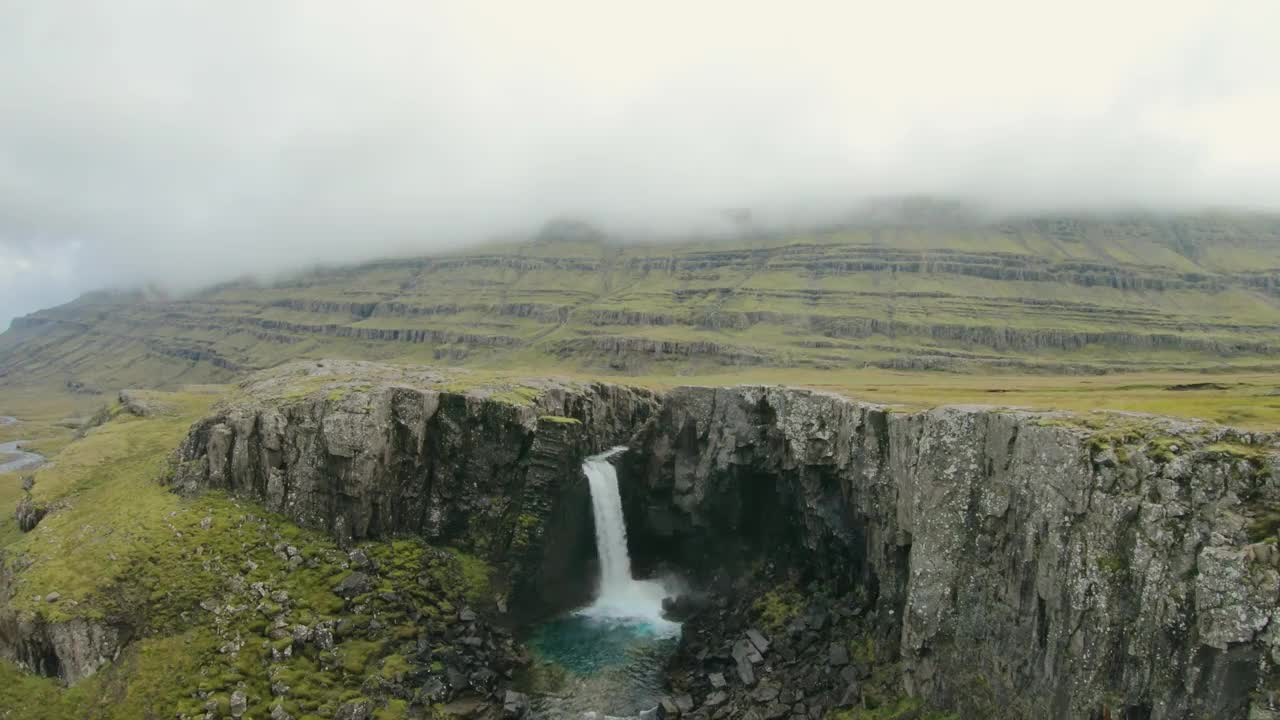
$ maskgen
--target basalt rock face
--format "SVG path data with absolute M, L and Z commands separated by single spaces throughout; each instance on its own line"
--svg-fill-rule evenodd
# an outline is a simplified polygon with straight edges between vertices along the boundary
M 10 601 L 13 595 L 13 575 L 0 557 L 0 657 L 13 662 L 35 673 L 58 678 L 69 684 L 94 674 L 101 666 L 113 660 L 132 635 L 132 628 L 125 624 L 78 618 L 55 622 L 23 615 L 12 610 Z
M 656 410 L 656 398 L 648 392 L 601 384 L 546 388 L 528 405 L 479 396 L 383 383 L 343 392 L 323 392 L 286 400 L 248 399 L 196 424 L 177 452 L 173 484 L 184 493 L 212 487 L 252 498 L 306 526 L 326 530 L 341 542 L 412 532 L 438 544 L 457 544 L 504 566 L 510 584 L 512 613 L 531 616 L 587 598 L 594 551 L 589 494 L 580 466 L 583 457 L 623 442 Z
M 1280 502 L 1275 438 L 1170 421 L 1132 418 L 1133 428 L 1109 436 L 1053 417 L 987 408 L 948 408 L 906 415 L 820 393 L 779 388 L 680 388 L 665 396 L 661 411 L 638 435 L 620 470 L 633 549 L 640 567 L 661 555 L 702 575 L 763 562 L 798 569 L 836 589 L 832 597 L 861 597 L 856 612 L 876 628 L 879 656 L 899 663 L 903 691 L 944 707 L 961 708 L 978 687 L 1000 716 L 1059 718 L 1272 718 L 1280 652 L 1280 554 L 1257 536 L 1275 531 L 1262 517 Z M 693 686 L 694 702 L 727 702 L 718 688 Z M 776 664 L 774 682 L 796 676 L 794 662 Z M 839 698 L 846 681 L 832 671 L 828 698 Z M 686 625 L 687 638 L 725 617 Z M 715 660 L 711 660 L 685 657 L 686 667 Z

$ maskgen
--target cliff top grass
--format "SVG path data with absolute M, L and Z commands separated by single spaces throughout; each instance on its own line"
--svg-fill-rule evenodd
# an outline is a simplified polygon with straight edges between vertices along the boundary
M 918 411 L 946 405 L 980 405 L 1072 414 L 1080 425 L 1129 423 L 1122 413 L 1138 413 L 1209 422 L 1251 430 L 1280 430 L 1280 373 L 1240 373 L 1208 376 L 1173 373 L 1091 376 L 966 375 L 935 372 L 900 372 L 880 370 L 794 370 L 755 368 L 726 372 L 692 373 L 672 376 L 569 372 L 556 368 L 483 369 L 330 361 L 292 363 L 254 376 L 241 389 L 260 398 L 290 399 L 323 393 L 332 400 L 381 382 L 486 397 L 516 405 L 528 405 L 544 390 L 603 381 L 661 391 L 684 385 L 720 386 L 771 385 L 810 388 L 887 406 L 896 411 Z

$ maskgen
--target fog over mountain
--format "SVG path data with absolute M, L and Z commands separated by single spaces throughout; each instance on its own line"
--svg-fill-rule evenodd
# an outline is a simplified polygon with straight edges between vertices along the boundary
M 1214 206 L 1280 208 L 1280 86 L 1276 81 L 1280 5 L 1270 0 L 1221 2 L 933 3 L 642 3 L 437 3 L 217 2 L 0 0 L 0 328 L 15 316 L 101 286 L 155 282 L 179 290 L 241 274 L 399 253 L 422 253 L 534 228 L 551 216 L 582 216 L 618 232 L 649 235 L 718 227 L 727 208 L 747 208 L 777 220 L 840 215 L 869 197 L 917 194 L 964 198 L 997 212 L 1129 208 L 1185 211 Z

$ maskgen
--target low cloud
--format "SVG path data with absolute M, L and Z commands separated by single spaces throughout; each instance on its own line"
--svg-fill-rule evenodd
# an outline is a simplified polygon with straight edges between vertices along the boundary
M 1280 201 L 1280 88 L 1275 81 L 1280 4 L 1272 2 L 1080 2 L 1049 8 L 1022 2 L 930 3 L 707 3 L 333 3 L 320 1 L 110 2 L 0 0 L 0 325 L 9 317 L 105 285 L 157 282 L 182 289 L 240 274 L 399 253 L 423 253 L 536 227 L 549 217 L 571 215 L 639 233 L 662 233 L 718 222 L 726 208 L 751 207 L 762 213 L 837 212 L 867 197 L 903 194 L 962 196 L 1002 210 L 1133 207 L 1191 209 L 1217 204 L 1275 209 Z

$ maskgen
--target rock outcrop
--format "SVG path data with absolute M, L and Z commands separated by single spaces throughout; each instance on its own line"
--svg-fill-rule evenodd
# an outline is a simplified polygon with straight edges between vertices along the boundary
M 703 574 L 770 561 L 864 600 L 869 636 L 882 657 L 898 662 L 903 691 L 944 707 L 959 707 L 980 688 L 1000 716 L 1058 718 L 1273 718 L 1280 644 L 1275 628 L 1280 610 L 1274 511 L 1280 504 L 1275 437 L 1150 418 L 1113 418 L 1114 429 L 1090 430 L 1063 418 L 989 408 L 948 408 L 908 415 L 822 393 L 773 388 L 680 388 L 665 396 L 661 412 L 640 433 L 621 470 L 634 546 Z M 827 703 L 845 691 L 849 678 L 830 672 Z M 706 683 L 689 688 L 701 703 L 721 690 Z M 687 667 L 715 661 L 714 647 L 709 660 L 685 657 Z M 697 618 L 685 633 L 697 635 Z
M 69 684 L 89 676 L 116 657 L 134 633 L 130 626 L 85 618 L 72 618 L 60 621 L 49 621 L 42 617 L 32 617 L 13 610 L 11 602 L 14 590 L 13 574 L 6 565 L 4 557 L 0 555 L 0 657 L 13 662 L 33 672 L 60 679 Z M 58 600 L 54 592 L 47 600 L 54 602 Z
M 19 501 L 15 511 L 15 518 L 21 532 L 29 532 L 35 528 L 48 512 L 48 508 L 44 505 L 35 501 L 30 494 L 26 493 Z
M 163 414 L 171 411 L 170 407 L 155 398 L 152 393 L 142 390 L 123 389 L 118 394 L 118 400 L 125 411 L 139 417 L 148 417 L 158 414 Z

